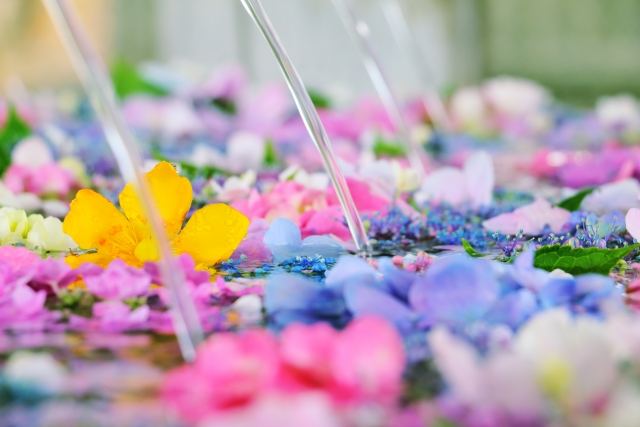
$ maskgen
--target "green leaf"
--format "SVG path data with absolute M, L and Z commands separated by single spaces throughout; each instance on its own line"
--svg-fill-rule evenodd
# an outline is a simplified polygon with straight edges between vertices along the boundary
M 376 140 L 376 141 L 373 147 L 374 154 L 378 157 L 382 156 L 395 157 L 401 157 L 405 155 L 405 149 L 399 144 L 394 142 L 386 141 L 380 138 Z
M 267 140 L 265 148 L 265 154 L 263 162 L 265 166 L 277 166 L 280 162 L 277 150 L 272 140 Z
M 557 206 L 572 212 L 579 210 L 582 203 L 586 197 L 595 191 L 598 187 L 589 187 L 591 188 L 586 188 L 567 198 L 558 203 Z
M 223 98 L 216 98 L 211 101 L 211 105 L 213 106 L 225 114 L 233 116 L 237 113 L 237 107 L 234 101 L 229 99 Z
M 487 254 L 478 253 L 466 239 L 462 238 L 462 245 L 466 253 L 472 257 L 476 258 L 483 257 Z
M 310 89 L 307 90 L 312 102 L 315 107 L 319 109 L 329 109 L 331 106 L 331 102 L 329 98 L 323 94 L 317 91 Z
M 118 59 L 112 64 L 111 74 L 117 95 L 122 99 L 134 94 L 145 94 L 160 97 L 169 94 L 166 90 L 144 79 L 140 74 L 134 65 L 122 59 Z
M 206 179 L 210 179 L 217 174 L 228 176 L 233 175 L 229 172 L 210 165 L 201 166 L 197 166 L 191 163 L 183 161 L 172 161 L 157 150 L 152 150 L 152 158 L 159 161 L 165 161 L 170 163 L 179 165 L 181 170 L 182 175 L 192 180 L 196 179 L 198 177 L 202 177 Z
M 421 212 L 422 212 L 422 210 L 418 204 L 413 197 L 410 197 L 408 201 L 408 202 L 416 211 Z
M 453 421 L 450 420 L 445 418 L 439 418 L 435 420 L 434 420 L 432 424 L 430 425 L 433 427 L 459 427 L 459 425 Z
M 594 273 L 604 275 L 608 275 L 613 267 L 623 258 L 628 255 L 636 249 L 640 247 L 640 243 L 616 249 L 584 248 L 576 248 L 566 245 L 562 245 L 545 246 L 540 248 L 535 252 L 534 261 L 534 267 L 542 269 L 550 272 L 556 269 L 560 269 L 572 275 L 578 275 Z
M 28 124 L 21 119 L 16 110 L 12 105 L 9 110 L 8 118 L 4 126 L 0 131 L 0 175 L 2 175 L 11 164 L 11 153 L 16 144 L 33 133 Z

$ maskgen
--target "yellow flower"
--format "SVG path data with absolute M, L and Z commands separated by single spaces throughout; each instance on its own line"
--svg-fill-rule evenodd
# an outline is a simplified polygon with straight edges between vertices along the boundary
M 190 254 L 198 266 L 206 267 L 228 259 L 245 236 L 250 221 L 241 213 L 225 204 L 209 205 L 195 212 L 182 230 L 182 224 L 192 202 L 193 192 L 189 179 L 180 177 L 170 163 L 162 162 L 144 176 L 155 200 L 173 250 L 176 255 L 186 253 Z M 67 261 L 73 268 L 87 261 L 106 267 L 113 259 L 120 258 L 130 265 L 140 267 L 147 261 L 156 261 L 159 257 L 156 245 L 152 238 L 152 232 L 132 184 L 128 184 L 118 197 L 124 214 L 105 198 L 94 191 L 85 189 L 79 191 L 63 224 L 63 230 L 83 249 L 97 249 L 96 253 L 67 257 Z

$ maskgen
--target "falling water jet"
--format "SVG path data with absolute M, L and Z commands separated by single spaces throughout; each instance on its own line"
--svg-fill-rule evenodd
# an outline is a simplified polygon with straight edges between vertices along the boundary
M 423 150 L 420 144 L 412 138 L 408 126 L 402 113 L 399 100 L 395 93 L 388 76 L 370 39 L 370 32 L 367 23 L 359 18 L 349 0 L 331 0 L 352 40 L 357 46 L 368 74 L 389 116 L 393 122 L 397 136 L 404 145 L 407 151 L 407 157 L 412 167 L 419 175 L 422 180 L 427 174 L 422 160 Z
M 427 90 L 428 99 L 422 97 L 425 107 L 430 107 L 435 108 L 434 127 L 438 130 L 446 132 L 451 132 L 452 128 L 450 119 L 444 103 L 433 83 L 434 79 L 432 70 L 424 56 L 409 25 L 401 6 L 398 0 L 379 0 L 386 19 L 397 43 L 407 60 L 411 62 L 421 81 L 424 89 Z M 432 102 L 427 106 L 427 101 Z
M 103 128 L 108 142 L 115 156 L 122 175 L 128 181 L 133 183 L 141 197 L 143 206 L 152 226 L 152 230 L 158 244 L 161 257 L 159 265 L 164 284 L 168 288 L 171 299 L 171 309 L 173 324 L 183 357 L 187 361 L 193 361 L 196 348 L 203 340 L 202 327 L 193 301 L 186 287 L 184 274 L 175 261 L 162 222 L 147 184 L 142 177 L 141 158 L 136 146 L 136 142 L 119 111 L 114 87 L 106 69 L 94 48 L 72 4 L 66 0 L 42 0 L 71 59 L 82 84 L 90 99 Z
M 259 0 L 240 0 L 242 4 L 254 22 L 259 28 L 272 50 L 280 67 L 303 121 L 323 160 L 325 169 L 329 175 L 342 207 L 352 236 L 359 252 L 367 255 L 371 255 L 371 247 L 364 227 L 343 174 L 342 173 L 325 129 L 300 77 L 292 63 Z

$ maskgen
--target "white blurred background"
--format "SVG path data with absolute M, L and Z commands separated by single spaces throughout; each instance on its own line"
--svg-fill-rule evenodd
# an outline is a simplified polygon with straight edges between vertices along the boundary
M 547 86 L 560 98 L 578 103 L 591 101 L 602 94 L 624 92 L 640 95 L 640 0 L 398 0 L 408 15 L 412 28 L 433 71 L 433 84 L 442 89 L 505 74 L 534 79 Z M 119 56 L 132 61 L 193 62 L 206 70 L 231 62 L 238 62 L 248 70 L 255 85 L 281 78 L 268 48 L 237 0 L 74 0 L 107 62 Z M 341 24 L 330 0 L 261 0 L 308 87 L 324 90 L 342 101 L 372 90 L 356 49 Z M 28 87 L 65 84 L 76 81 L 39 0 L 0 0 L 0 82 L 13 81 L 17 75 Z M 354 0 L 361 15 L 370 24 L 375 44 L 401 94 L 413 93 L 422 84 L 396 46 L 377 0 Z

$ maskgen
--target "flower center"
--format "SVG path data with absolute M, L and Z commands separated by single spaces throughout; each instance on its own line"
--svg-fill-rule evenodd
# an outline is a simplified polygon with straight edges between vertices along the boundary
M 157 245 L 152 239 L 148 238 L 139 243 L 136 247 L 134 252 L 134 256 L 142 263 L 150 261 L 155 261 L 159 260 L 159 255 Z

